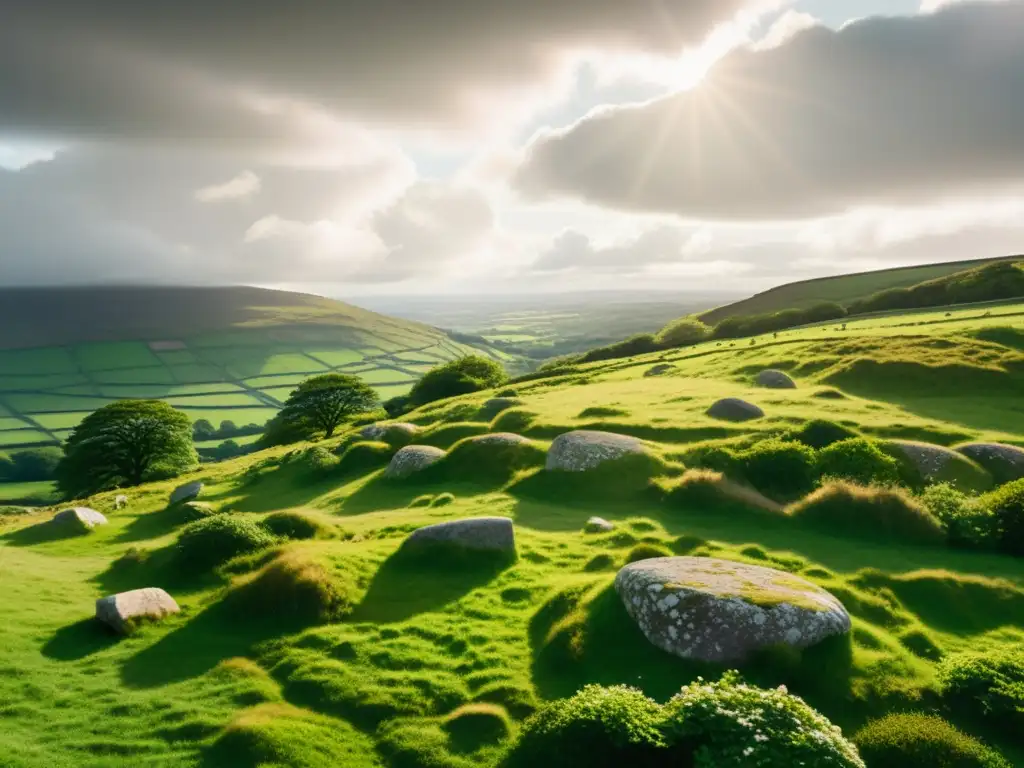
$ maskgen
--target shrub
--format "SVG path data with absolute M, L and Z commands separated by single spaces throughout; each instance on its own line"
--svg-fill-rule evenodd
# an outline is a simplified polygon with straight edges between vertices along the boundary
M 353 580 L 347 579 L 296 552 L 288 552 L 278 556 L 250 580 L 232 589 L 225 601 L 225 609 L 237 617 L 248 620 L 257 619 L 276 622 L 301 624 L 340 620 L 351 613 L 357 601 L 357 590 Z
M 507 374 L 502 366 L 492 359 L 476 355 L 469 355 L 433 368 L 416 383 L 409 395 L 409 403 L 414 406 L 487 389 L 499 386 L 507 380 Z
M 737 463 L 744 478 L 763 493 L 784 498 L 791 498 L 807 492 L 814 486 L 816 463 L 817 458 L 815 450 L 801 443 L 776 440 L 767 440 L 758 443 L 746 450 L 736 455 Z
M 327 449 L 319 446 L 315 446 L 306 449 L 302 452 L 299 458 L 300 463 L 303 472 L 313 476 L 321 476 L 325 475 L 339 465 L 339 459 Z
M 1019 743 L 1024 743 L 1024 663 L 1024 651 L 1017 650 L 987 653 L 966 653 L 947 658 L 939 669 L 939 681 L 944 701 L 953 709 L 966 715 L 991 722 L 993 726 L 1014 734 Z
M 994 545 L 996 538 L 996 518 L 990 510 L 976 498 L 970 497 L 948 483 L 940 483 L 928 487 L 920 497 L 923 504 L 945 527 L 950 543 L 955 546 L 971 548 L 986 548 Z
M 253 552 L 273 545 L 277 541 L 272 534 L 255 521 L 235 515 L 221 514 L 189 524 L 179 535 L 176 547 L 176 556 L 182 566 L 198 570 L 215 567 L 239 555 Z
M 779 505 L 754 490 L 740 485 L 730 480 L 720 473 L 709 470 L 689 470 L 675 483 L 666 488 L 666 502 L 673 506 L 689 509 L 715 510 L 724 507 L 729 507 L 776 512 L 780 509 Z
M 735 474 L 740 471 L 739 464 L 736 454 L 729 448 L 717 445 L 705 445 L 688 452 L 685 456 L 686 465 L 700 469 L 704 469 L 725 474 Z
M 445 492 L 440 494 L 433 498 L 430 504 L 431 507 L 442 507 L 447 506 L 455 502 L 455 495 L 449 492 Z
M 627 564 L 651 559 L 671 557 L 673 553 L 667 548 L 650 544 L 639 544 L 632 549 L 628 554 L 626 560 Z
M 870 723 L 859 731 L 853 738 L 862 756 L 871 768 L 1009 768 L 1009 764 L 999 755 L 939 717 L 922 714 L 893 714 Z
M 753 765 L 864 768 L 857 749 L 842 736 L 841 730 L 798 697 L 789 695 L 784 687 L 766 690 L 745 684 L 736 672 L 728 672 L 717 683 L 706 683 L 700 677 L 696 682 L 686 686 L 665 706 L 665 728 L 668 740 L 678 749 L 693 753 L 693 768 L 739 768 Z
M 998 546 L 1004 552 L 1019 557 L 1024 556 L 1024 478 L 1007 484 L 983 496 L 980 503 L 993 514 Z
M 864 485 L 878 484 L 885 485 L 899 483 L 899 461 L 885 453 L 874 443 L 863 438 L 852 438 L 832 444 L 821 450 L 818 456 L 818 471 L 824 477 L 846 480 Z
M 269 515 L 262 522 L 263 526 L 272 534 L 278 537 L 293 540 L 303 540 L 326 537 L 330 535 L 331 529 L 311 516 L 297 512 L 280 512 Z
M 625 765 L 634 768 L 653 768 L 664 763 L 664 740 L 659 728 L 661 709 L 658 704 L 639 691 L 625 686 L 605 687 L 588 685 L 570 698 L 548 703 L 525 723 L 503 765 L 507 768 L 536 768 L 540 766 L 559 766 L 563 768 L 618 768 Z
M 786 512 L 796 520 L 833 534 L 898 540 L 909 543 L 931 544 L 945 541 L 945 534 L 940 522 L 925 508 L 903 491 L 874 487 L 863 487 L 840 481 L 833 481 L 790 507 Z
M 656 336 L 656 341 L 662 348 L 673 348 L 696 345 L 710 338 L 712 328 L 698 319 L 684 317 L 676 320 L 665 326 Z
M 786 439 L 797 441 L 812 448 L 820 450 L 847 439 L 859 437 L 854 430 L 831 421 L 819 419 L 806 422 L 801 428 L 792 431 L 786 435 Z

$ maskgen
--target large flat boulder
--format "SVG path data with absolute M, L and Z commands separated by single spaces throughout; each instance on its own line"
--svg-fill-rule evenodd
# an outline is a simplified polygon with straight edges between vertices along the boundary
M 406 478 L 431 466 L 446 456 L 445 450 L 430 446 L 413 445 L 404 447 L 394 455 L 385 471 L 385 477 L 397 479 Z
M 130 634 L 140 623 L 148 621 L 157 621 L 180 610 L 175 600 L 164 589 L 154 588 L 143 588 L 102 598 L 96 600 L 96 618 L 120 634 Z
M 743 422 L 763 418 L 766 413 L 758 406 L 738 398 L 726 398 L 716 402 L 708 409 L 707 413 L 710 417 L 721 420 L 735 422 Z
M 641 440 L 631 436 L 598 431 L 580 430 L 559 435 L 552 443 L 548 452 L 545 466 L 546 470 L 581 472 L 591 470 L 606 462 L 621 458 L 627 455 L 643 453 L 645 449 Z
M 105 525 L 109 522 L 104 515 L 94 509 L 83 507 L 76 507 L 63 510 L 56 514 L 52 519 L 51 523 L 61 527 L 88 532 L 99 526 Z
M 840 601 L 825 590 L 797 576 L 773 569 L 711 558 L 691 557 L 671 557 L 645 560 L 625 566 L 616 576 L 615 587 L 627 611 L 652 644 L 679 657 L 709 662 L 731 662 L 744 659 L 757 650 L 779 645 L 804 648 L 850 630 L 850 618 Z
M 192 500 L 198 498 L 204 488 L 203 482 L 195 481 L 180 486 L 173 491 L 168 502 L 172 505 Z
M 503 517 L 482 517 L 440 523 L 421 528 L 412 533 L 405 542 L 406 547 L 421 548 L 436 544 L 457 546 L 473 550 L 511 554 L 515 552 L 515 540 L 513 520 Z
M 955 450 L 974 461 L 990 472 L 1000 484 L 1018 479 L 1024 478 L 1024 448 L 1000 443 L 972 443 L 958 446 Z
M 756 382 L 758 386 L 771 389 L 793 389 L 797 388 L 795 381 L 787 374 L 778 370 L 769 369 L 760 372 L 757 377 Z

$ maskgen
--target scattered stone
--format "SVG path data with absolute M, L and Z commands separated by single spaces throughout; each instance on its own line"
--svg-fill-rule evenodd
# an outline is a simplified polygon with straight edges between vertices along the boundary
M 666 375 L 676 370 L 676 366 L 670 364 L 664 363 L 662 364 L 658 364 L 653 366 L 646 371 L 644 375 L 646 377 L 657 377 Z
M 999 483 L 1009 482 L 1017 479 L 1024 478 L 1024 449 L 1011 445 L 996 443 L 974 443 L 959 446 L 956 450 L 960 453 L 975 461 L 990 472 Z
M 428 446 L 413 445 L 404 447 L 393 456 L 385 472 L 385 477 L 399 479 L 405 478 L 425 469 L 434 464 L 445 456 L 446 452 L 439 448 Z
M 127 507 L 129 501 L 128 496 L 123 494 L 115 496 L 114 504 L 115 510 L 121 510 Z
M 555 470 L 574 472 L 581 472 L 593 469 L 605 462 L 618 459 L 626 455 L 644 453 L 644 447 L 642 441 L 631 436 L 598 431 L 580 430 L 559 435 L 552 443 L 548 453 L 545 468 L 550 471 Z
M 521 445 L 531 442 L 520 434 L 502 432 L 504 433 L 493 433 L 481 435 L 469 438 L 466 442 L 481 445 Z
M 707 415 L 713 418 L 726 421 L 739 422 L 762 418 L 766 415 L 761 408 L 753 404 L 738 398 L 727 398 L 718 401 L 708 409 Z
M 757 385 L 763 387 L 771 389 L 793 389 L 797 388 L 795 381 L 787 374 L 778 370 L 764 370 L 759 373 L 756 380 Z
M 410 439 L 419 431 L 419 427 L 415 424 L 398 422 L 400 423 L 375 424 L 364 427 L 360 432 L 360 436 L 371 441 L 383 441 L 387 442 L 387 437 Z
M 443 544 L 454 545 L 474 550 L 489 551 L 511 554 L 515 552 L 515 538 L 513 520 L 503 517 L 483 517 L 439 523 L 418 529 L 410 535 L 403 546 L 410 547 L 421 547 L 433 544 Z
M 609 521 L 599 517 L 594 516 L 594 517 L 589 518 L 584 527 L 584 533 L 599 533 L 610 532 L 614 530 L 616 526 Z
M 96 618 L 117 632 L 124 635 L 130 634 L 142 621 L 157 621 L 168 615 L 179 612 L 179 607 L 175 600 L 163 589 L 155 588 L 143 588 L 102 598 L 96 600 Z
M 105 525 L 109 522 L 104 515 L 92 509 L 83 507 L 64 509 L 53 517 L 51 523 L 60 526 L 65 526 L 85 532 L 93 530 L 97 526 Z
M 510 397 L 499 397 L 488 400 L 484 403 L 480 410 L 480 416 L 485 419 L 489 420 L 501 413 L 507 410 L 523 405 L 523 401 L 519 399 Z
M 961 456 L 954 451 L 938 445 L 895 440 L 888 443 L 909 459 L 925 481 L 931 482 L 937 479 L 950 462 L 964 460 Z
M 636 562 L 622 568 L 615 579 L 615 587 L 627 611 L 651 643 L 665 651 L 683 658 L 715 663 L 739 661 L 760 649 L 781 645 L 802 649 L 850 630 L 850 618 L 840 601 L 825 590 L 797 576 L 773 569 L 711 558 L 695 557 L 664 557 Z
M 172 505 L 195 499 L 199 496 L 204 488 L 204 483 L 197 481 L 180 486 L 173 491 L 170 497 L 170 504 Z

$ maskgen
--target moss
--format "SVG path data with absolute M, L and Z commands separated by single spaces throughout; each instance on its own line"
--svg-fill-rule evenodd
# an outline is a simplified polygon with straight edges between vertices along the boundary
M 872 722 L 856 733 L 853 740 L 870 768 L 937 768 L 941 766 L 952 768 L 1010 768 L 1010 764 L 998 754 L 939 717 L 922 714 L 894 714 Z
M 299 512 L 278 512 L 270 515 L 263 519 L 262 524 L 272 534 L 281 538 L 295 540 L 301 540 L 330 537 L 334 532 L 333 528 L 322 522 L 312 515 Z

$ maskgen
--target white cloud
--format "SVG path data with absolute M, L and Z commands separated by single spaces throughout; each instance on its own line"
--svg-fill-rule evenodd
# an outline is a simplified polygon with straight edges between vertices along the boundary
M 256 194 L 261 188 L 260 178 L 253 172 L 248 170 L 243 172 L 226 182 L 201 188 L 195 192 L 196 199 L 201 202 L 213 203 L 244 198 Z

